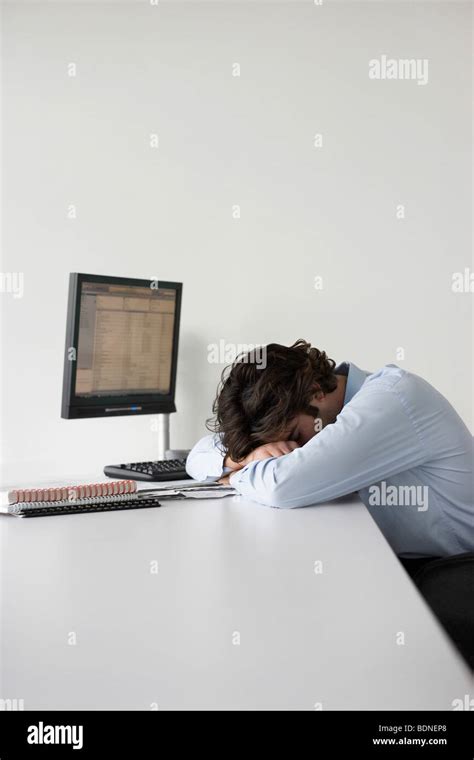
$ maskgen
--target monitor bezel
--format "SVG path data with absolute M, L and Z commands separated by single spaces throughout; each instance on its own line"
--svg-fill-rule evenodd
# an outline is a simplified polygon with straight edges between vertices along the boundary
M 144 414 L 168 414 L 176 411 L 175 398 L 178 352 L 182 291 L 183 283 L 160 280 L 157 281 L 157 289 L 172 289 L 176 291 L 176 306 L 173 339 L 170 394 L 127 394 L 117 399 L 117 396 L 103 396 L 95 398 L 86 398 L 76 395 L 75 389 L 80 318 L 80 307 L 83 282 L 94 282 L 107 284 L 150 287 L 151 283 L 155 282 L 154 278 L 144 279 L 81 273 L 71 273 L 69 277 L 69 285 L 63 379 L 63 387 L 61 417 L 67 419 L 95 417 L 108 417 Z M 75 349 L 76 360 L 69 360 L 69 354 L 71 348 Z M 124 409 L 124 407 L 138 405 L 140 409 Z

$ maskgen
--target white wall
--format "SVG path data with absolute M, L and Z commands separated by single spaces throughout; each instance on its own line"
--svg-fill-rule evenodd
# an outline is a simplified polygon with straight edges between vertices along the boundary
M 149 417 L 62 421 L 60 410 L 68 273 L 75 271 L 184 281 L 177 403 L 179 411 L 172 419 L 172 444 L 188 448 L 204 430 L 221 367 L 207 363 L 207 344 L 221 340 L 238 343 L 291 342 L 303 336 L 338 360 L 348 359 L 369 370 L 392 361 L 426 377 L 451 400 L 468 425 L 472 426 L 472 294 L 451 292 L 452 273 L 470 267 L 471 159 L 470 3 L 265 3 L 161 3 L 156 7 L 146 3 L 5 3 L 3 7 L 3 271 L 24 273 L 24 297 L 2 293 L 3 483 L 52 477 L 65 471 L 90 472 L 106 463 L 153 458 L 155 442 Z M 395 58 L 428 58 L 430 82 L 369 80 L 368 61 L 385 53 Z M 149 148 L 149 134 L 159 133 L 160 149 Z M 406 219 L 396 219 L 396 204 L 406 205 Z M 314 133 L 323 133 L 323 148 L 313 147 Z M 232 204 L 241 205 L 241 220 L 232 219 Z M 69 203 L 77 206 L 77 219 L 67 219 Z M 77 64 L 77 77 L 67 77 L 67 64 Z M 405 349 L 405 361 L 396 361 L 397 346 Z M 232 64 L 241 65 L 241 77 L 232 77 Z M 324 290 L 313 288 L 317 276 L 323 276 Z

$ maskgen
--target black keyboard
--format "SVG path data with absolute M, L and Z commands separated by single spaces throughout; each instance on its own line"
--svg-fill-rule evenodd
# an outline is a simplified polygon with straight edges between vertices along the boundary
M 185 470 L 186 459 L 171 459 L 167 460 L 123 464 L 106 466 L 104 469 L 104 474 L 113 478 L 148 481 L 169 481 L 191 479 Z
M 18 511 L 16 516 L 28 518 L 72 514 L 113 511 L 160 507 L 161 505 L 157 497 L 149 496 L 146 498 L 136 498 L 124 501 L 117 500 L 113 502 L 113 497 L 109 497 L 110 501 L 105 498 L 102 503 L 86 504 L 74 503 L 65 505 L 63 504 L 56 506 L 52 503 L 34 508 L 29 507 L 23 511 Z

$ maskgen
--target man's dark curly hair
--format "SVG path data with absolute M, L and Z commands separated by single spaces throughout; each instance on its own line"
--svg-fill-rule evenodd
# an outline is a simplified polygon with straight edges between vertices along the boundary
M 223 371 L 212 410 L 215 417 L 207 421 L 208 429 L 221 434 L 222 448 L 233 461 L 238 462 L 245 458 L 253 449 L 267 442 L 281 440 L 289 423 L 297 414 L 306 413 L 318 416 L 317 408 L 310 406 L 311 399 L 318 390 L 329 393 L 336 389 L 335 362 L 309 343 L 301 339 L 289 347 L 277 344 L 271 344 L 238 356 L 230 367 Z M 263 369 L 261 360 L 262 354 L 266 361 Z

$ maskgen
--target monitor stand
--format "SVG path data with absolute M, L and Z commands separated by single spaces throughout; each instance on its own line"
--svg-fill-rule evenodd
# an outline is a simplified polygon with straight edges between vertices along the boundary
M 170 425 L 169 414 L 156 414 L 156 431 L 158 439 L 157 444 L 157 460 L 164 460 L 166 452 L 170 449 Z

